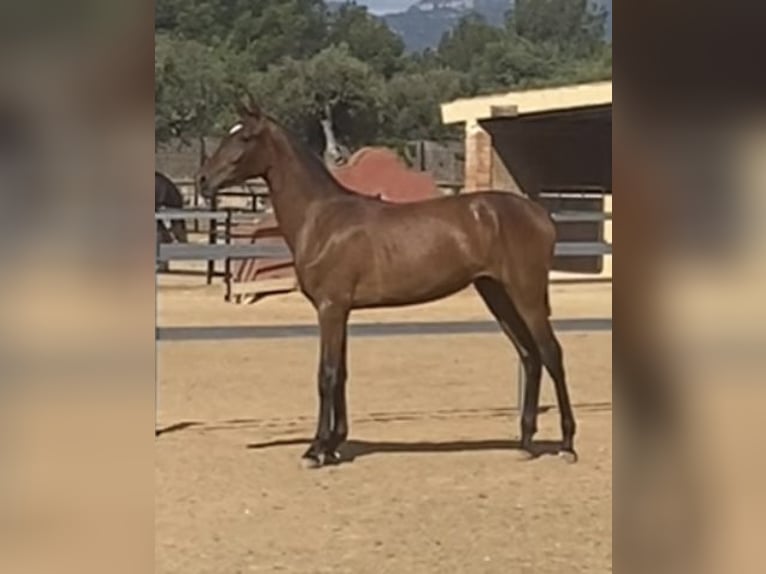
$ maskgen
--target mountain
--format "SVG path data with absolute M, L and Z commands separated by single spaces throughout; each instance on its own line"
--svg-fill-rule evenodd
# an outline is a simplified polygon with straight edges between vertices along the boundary
M 512 6 L 512 0 L 421 0 L 403 12 L 387 14 L 383 17 L 389 27 L 402 38 L 408 51 L 422 51 L 428 48 L 436 48 L 444 34 L 454 28 L 461 19 L 472 12 L 479 13 L 491 24 L 502 25 L 505 19 L 505 14 Z
M 443 35 L 454 28 L 460 20 L 471 13 L 478 13 L 491 25 L 500 26 L 504 25 L 507 12 L 513 8 L 514 0 L 420 0 L 403 12 L 385 14 L 382 17 L 390 28 L 402 38 L 408 51 L 419 52 L 429 48 L 436 49 Z M 612 32 L 612 0 L 592 0 L 594 4 L 605 7 L 608 12 L 606 36 L 611 42 Z

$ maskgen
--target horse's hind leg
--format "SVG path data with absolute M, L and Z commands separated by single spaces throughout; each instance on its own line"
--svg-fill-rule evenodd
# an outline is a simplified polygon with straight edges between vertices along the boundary
M 537 344 L 542 362 L 553 380 L 561 417 L 562 437 L 562 454 L 568 461 L 573 462 L 577 460 L 573 444 L 576 426 L 567 388 L 563 363 L 563 355 L 561 346 L 553 331 L 549 317 L 550 312 L 546 285 L 542 295 L 536 292 L 526 299 L 519 293 L 513 299 L 522 318 Z
M 164 221 L 156 220 L 156 238 L 157 242 L 163 244 L 172 243 L 172 236 L 165 225 Z M 163 261 L 156 265 L 156 271 L 165 272 L 169 271 L 169 262 Z
M 475 281 L 474 285 L 483 300 L 517 350 L 524 369 L 525 387 L 521 420 L 521 448 L 528 453 L 532 452 L 531 444 L 533 436 L 537 430 L 537 417 L 542 369 L 542 363 L 539 349 L 532 335 L 516 309 L 512 301 L 502 285 L 493 279 L 487 278 L 480 278 Z
M 188 241 L 186 226 L 185 220 L 173 220 L 171 223 L 172 234 L 176 239 L 179 243 L 187 243 Z
M 577 457 L 573 444 L 576 425 L 566 383 L 562 349 L 560 344 L 552 329 L 549 318 L 545 317 L 539 324 L 534 327 L 533 334 L 537 340 L 544 366 L 553 380 L 561 417 L 561 424 L 563 440 L 562 447 L 562 454 L 571 462 L 575 462 Z

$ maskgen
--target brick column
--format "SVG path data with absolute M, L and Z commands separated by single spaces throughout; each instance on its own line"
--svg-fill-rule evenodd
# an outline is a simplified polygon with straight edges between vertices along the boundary
M 601 276 L 606 277 L 613 277 L 612 264 L 613 259 L 611 255 L 606 255 L 603 259 L 603 267 Z M 604 222 L 604 231 L 603 238 L 606 243 L 612 244 L 613 240 L 612 231 L 612 220 L 608 220 Z M 604 213 L 612 213 L 612 194 L 604 194 L 604 205 L 603 209 Z
M 465 192 L 484 190 L 492 188 L 492 145 L 491 136 L 475 121 L 467 121 L 466 125 L 465 146 Z

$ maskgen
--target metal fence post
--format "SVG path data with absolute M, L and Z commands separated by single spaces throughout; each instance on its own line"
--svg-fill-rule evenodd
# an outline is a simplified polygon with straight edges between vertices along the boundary
M 209 244 L 217 244 L 217 222 L 215 219 L 211 219 L 208 224 L 209 226 Z M 215 260 L 208 260 L 207 265 L 207 275 L 206 279 L 209 286 L 212 282 L 212 279 L 215 272 Z M 211 210 L 215 212 L 218 210 L 218 202 L 217 197 L 214 193 L 211 202 Z
M 231 258 L 227 257 L 224 261 L 225 301 L 230 303 L 232 288 Z M 226 208 L 225 231 L 225 245 L 231 245 L 232 223 L 232 214 L 233 210 L 230 208 Z

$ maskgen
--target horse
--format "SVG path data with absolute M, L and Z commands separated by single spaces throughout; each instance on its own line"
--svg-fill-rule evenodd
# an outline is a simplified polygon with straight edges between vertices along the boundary
M 196 179 L 203 197 L 212 198 L 217 190 L 257 177 L 266 179 L 276 219 L 292 254 L 299 289 L 316 310 L 321 338 L 318 374 L 319 411 L 316 434 L 301 459 L 311 468 L 343 462 L 338 448 L 347 440 L 349 429 L 346 399 L 347 365 L 347 323 L 352 310 L 413 305 L 441 299 L 473 285 L 519 355 L 523 367 L 525 384 L 521 422 L 521 459 L 535 458 L 533 437 L 536 432 L 542 370 L 543 365 L 554 381 L 561 422 L 562 440 L 559 455 L 568 462 L 577 462 L 574 446 L 575 422 L 566 384 L 562 350 L 550 322 L 549 273 L 552 266 L 556 236 L 555 226 L 546 209 L 521 195 L 499 191 L 487 191 L 399 204 L 363 196 L 341 186 L 333 177 L 322 160 L 272 117 L 265 114 L 250 97 L 249 103 L 238 102 L 239 119 L 197 173 Z
M 159 172 L 155 171 L 155 212 L 164 207 L 174 209 L 182 209 L 184 206 L 183 196 L 177 186 L 166 176 Z M 187 235 L 186 224 L 184 220 L 172 220 L 169 229 L 163 221 L 157 220 L 156 224 L 157 236 L 157 241 L 164 243 L 172 243 L 174 240 L 181 243 L 187 243 Z M 167 271 L 168 267 L 167 262 L 160 265 L 160 270 Z

